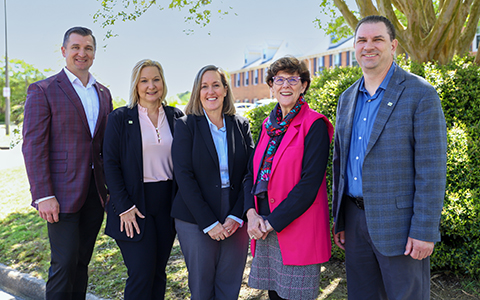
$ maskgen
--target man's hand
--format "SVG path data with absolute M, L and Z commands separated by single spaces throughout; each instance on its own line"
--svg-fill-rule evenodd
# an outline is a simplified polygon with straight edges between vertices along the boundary
M 428 242 L 415 239 L 408 237 L 406 248 L 404 255 L 410 255 L 413 259 L 422 260 L 426 258 L 432 254 L 433 252 L 434 247 L 434 243 L 432 242 Z
M 344 231 L 338 232 L 339 233 L 335 234 L 335 222 L 332 227 L 332 234 L 334 239 L 334 243 L 340 248 L 343 250 L 345 250 L 345 233 Z
M 38 204 L 38 208 L 39 216 L 50 223 L 55 223 L 59 221 L 59 215 L 60 207 L 56 197 L 54 197 L 49 199 L 42 201 Z

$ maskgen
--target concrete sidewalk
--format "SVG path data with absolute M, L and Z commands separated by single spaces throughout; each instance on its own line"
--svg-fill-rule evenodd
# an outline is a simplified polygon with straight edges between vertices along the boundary
M 4 291 L 0 289 L 0 300 L 25 300 L 27 299 L 23 299 L 7 293 Z
M 14 299 L 19 300 L 41 300 L 45 299 L 45 281 L 29 275 L 21 273 L 0 263 L 0 288 L 10 294 L 0 293 L 0 300 Z M 105 300 L 107 299 L 99 298 L 91 294 L 87 294 L 86 300 Z M 1 297 L 5 295 L 5 299 Z
M 21 273 L 13 269 L 2 264 L 0 264 L 0 300 L 41 300 L 45 299 L 45 281 L 29 275 Z M 25 166 L 24 165 L 23 155 L 21 151 L 21 143 L 16 146 L 12 149 L 7 150 L 9 147 L 9 138 L 5 136 L 5 127 L 2 123 L 0 126 L 0 147 L 5 150 L 0 150 L 0 171 L 12 168 Z M 86 299 L 91 300 L 103 300 L 103 299 L 87 293 Z

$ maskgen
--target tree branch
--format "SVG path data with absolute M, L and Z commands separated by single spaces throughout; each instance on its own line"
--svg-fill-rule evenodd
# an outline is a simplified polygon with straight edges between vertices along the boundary
M 373 4 L 371 0 L 356 0 L 357 7 L 359 8 L 360 12 L 360 14 L 362 18 L 370 15 L 377 15 L 379 14 L 376 8 Z
M 351 30 L 355 30 L 358 20 L 356 17 L 349 8 L 345 2 L 346 1 L 340 0 L 334 0 L 335 5 L 339 11 L 340 11 L 348 25 L 353 29 Z
M 480 0 L 474 0 L 472 5 L 465 6 L 465 4 L 462 8 L 462 15 L 464 12 L 463 20 L 465 20 L 468 14 L 468 20 L 465 27 L 461 33 L 455 48 L 455 54 L 462 55 L 468 51 L 472 40 L 476 33 L 477 27 L 480 17 Z
M 448 2 L 446 6 L 443 6 L 437 19 L 434 25 L 425 39 L 425 46 L 431 49 L 441 49 L 446 40 L 449 31 L 458 12 L 462 0 L 453 0 Z

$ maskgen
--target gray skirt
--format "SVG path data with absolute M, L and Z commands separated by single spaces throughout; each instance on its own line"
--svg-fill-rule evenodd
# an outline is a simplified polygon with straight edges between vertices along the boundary
M 248 281 L 248 285 L 253 288 L 265 290 L 275 290 L 280 297 L 291 300 L 295 300 L 316 299 L 319 293 L 321 268 L 321 264 L 308 265 L 304 266 L 283 265 L 283 262 L 276 232 L 271 231 L 265 240 L 257 240 L 255 252 Z

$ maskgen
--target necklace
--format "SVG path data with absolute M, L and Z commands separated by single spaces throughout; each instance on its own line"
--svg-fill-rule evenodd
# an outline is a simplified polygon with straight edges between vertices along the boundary
M 157 138 L 157 140 L 160 144 L 162 137 L 161 139 L 161 134 L 160 130 L 165 120 L 165 113 L 161 114 L 161 116 L 158 116 L 161 118 L 158 123 L 159 123 L 157 127 L 155 127 Z

